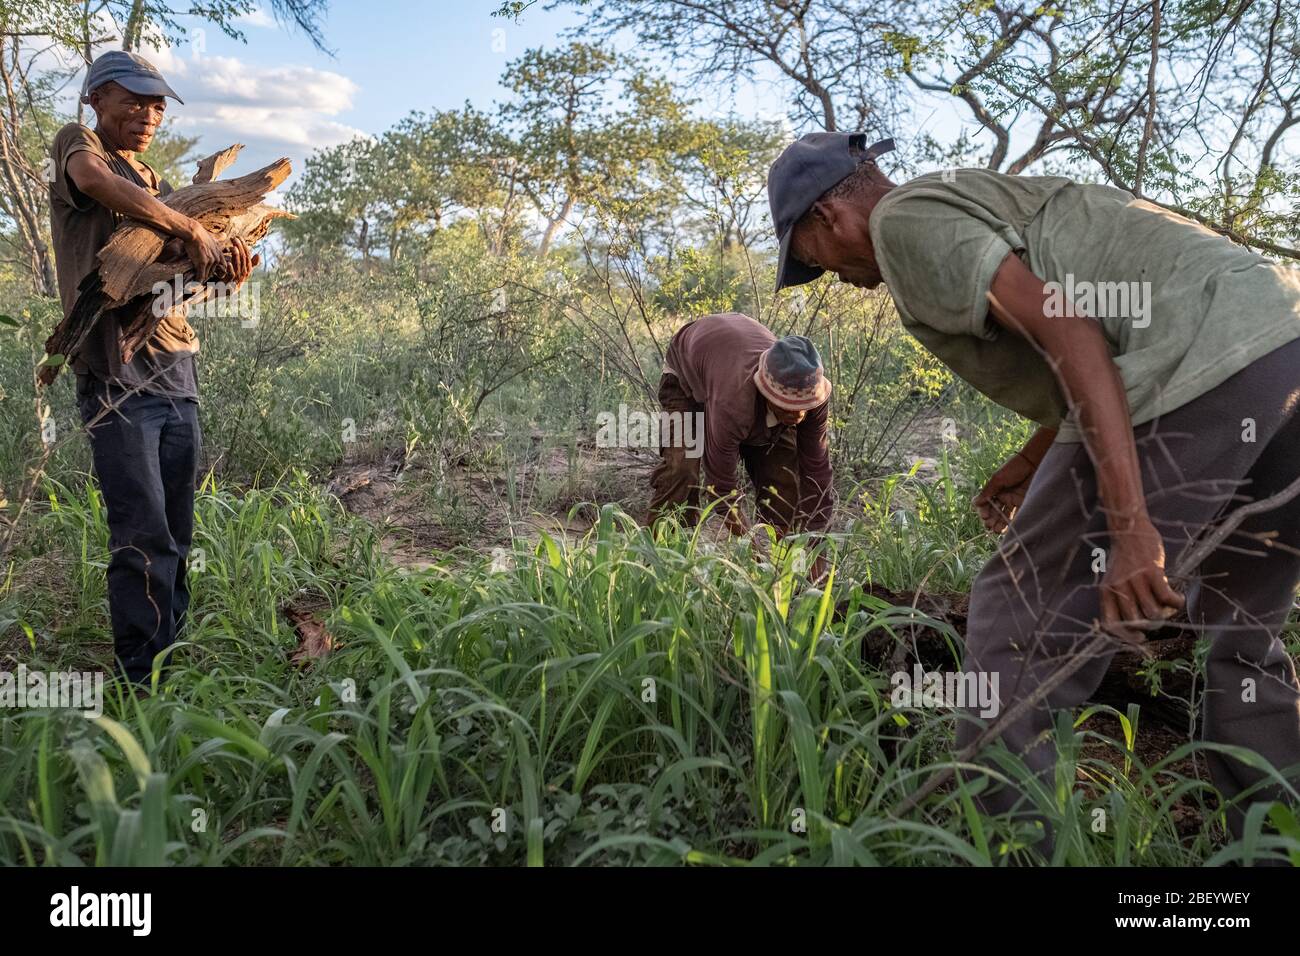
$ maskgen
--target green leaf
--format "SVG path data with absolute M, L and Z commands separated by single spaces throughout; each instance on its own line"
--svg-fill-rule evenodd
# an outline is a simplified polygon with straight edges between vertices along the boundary
M 108 717 L 102 715 L 90 719 L 110 735 L 122 752 L 135 775 L 141 788 L 145 786 L 148 778 L 153 771 L 147 756 L 135 737 L 122 725 Z
M 1300 824 L 1293 810 L 1283 803 L 1275 802 L 1269 807 L 1268 816 L 1270 821 L 1284 837 L 1294 841 L 1295 846 L 1287 849 L 1289 858 L 1293 866 L 1300 866 Z

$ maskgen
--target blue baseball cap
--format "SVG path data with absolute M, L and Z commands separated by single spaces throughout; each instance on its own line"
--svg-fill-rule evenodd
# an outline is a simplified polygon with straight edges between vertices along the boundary
M 95 59 L 88 70 L 81 96 L 82 103 L 89 103 L 89 94 L 99 87 L 111 81 L 136 94 L 151 96 L 168 96 L 183 104 L 183 101 L 167 83 L 160 72 L 146 59 L 138 53 L 117 50 L 104 53 Z
M 776 289 L 803 284 L 818 278 L 826 270 L 809 266 L 791 256 L 790 247 L 794 226 L 822 195 L 852 173 L 864 162 L 873 162 L 878 156 L 895 149 L 894 139 L 886 139 L 867 146 L 865 133 L 816 132 L 805 135 L 786 148 L 771 166 L 767 182 L 770 210 L 779 243 Z

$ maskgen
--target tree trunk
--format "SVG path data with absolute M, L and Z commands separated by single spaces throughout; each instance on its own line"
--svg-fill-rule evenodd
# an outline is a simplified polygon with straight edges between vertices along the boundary
M 8 62 L 9 50 L 0 37 L 0 79 L 3 83 L 6 112 L 0 124 L 0 175 L 7 198 L 7 207 L 15 222 L 23 254 L 27 262 L 35 292 L 43 296 L 55 295 L 55 277 L 48 244 L 44 234 L 45 208 L 42 196 L 30 188 L 31 181 L 37 178 L 21 152 L 21 116 Z
M 91 0 L 84 0 L 82 23 L 83 28 L 82 45 L 82 54 L 88 69 L 93 60 L 93 47 L 91 38 L 90 25 L 91 18 L 90 11 Z M 85 105 L 78 95 L 77 112 L 77 122 L 84 125 L 85 113 Z
M 126 51 L 139 50 L 142 36 L 144 16 L 144 0 L 134 0 L 123 31 L 123 42 L 122 49 Z
M 576 201 L 571 194 L 565 201 L 560 211 L 553 219 L 549 219 L 539 246 L 538 258 L 545 258 L 548 253 L 550 246 L 559 227 L 571 213 Z

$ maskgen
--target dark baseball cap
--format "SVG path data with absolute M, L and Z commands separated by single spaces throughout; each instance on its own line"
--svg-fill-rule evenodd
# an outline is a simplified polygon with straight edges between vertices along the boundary
M 108 82 L 114 81 L 129 91 L 140 95 L 155 96 L 168 96 L 183 104 L 182 100 L 167 83 L 160 72 L 146 59 L 138 53 L 114 50 L 105 53 L 96 58 L 89 68 L 82 92 L 82 102 L 89 102 L 89 93 Z
M 896 148 L 893 139 L 886 139 L 867 146 L 865 133 L 816 132 L 805 135 L 787 147 L 771 166 L 767 182 L 771 213 L 779 243 L 776 290 L 809 282 L 819 277 L 826 270 L 809 266 L 790 256 L 790 246 L 794 226 L 825 192 L 839 183 L 861 165 Z

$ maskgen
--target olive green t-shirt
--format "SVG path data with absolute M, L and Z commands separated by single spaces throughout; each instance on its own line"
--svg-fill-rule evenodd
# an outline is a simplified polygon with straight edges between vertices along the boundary
M 77 302 L 79 284 L 97 265 L 97 254 L 123 218 L 79 190 L 67 171 L 67 162 L 79 150 L 101 157 L 115 173 L 158 196 L 166 196 L 173 188 L 146 165 L 151 178 L 147 182 L 124 157 L 106 148 L 94 130 L 80 124 L 68 123 L 55 136 L 51 151 L 53 177 L 50 187 L 52 240 L 60 295 L 65 317 Z M 80 376 L 89 375 L 111 384 L 167 397 L 198 400 L 194 356 L 199 350 L 198 338 L 180 310 L 164 317 L 149 339 L 128 364 L 121 363 L 118 316 L 110 309 L 99 317 L 78 354 L 69 358 L 72 369 Z
M 1048 308 L 1062 307 L 1067 299 L 1099 322 L 1124 383 L 1133 424 L 1148 422 L 1199 397 L 1262 356 L 1300 336 L 1300 269 L 1278 264 L 1191 221 L 1113 187 L 1075 183 L 1060 177 L 1011 176 L 977 168 L 924 175 L 890 191 L 873 210 L 870 226 L 877 262 L 905 327 L 956 374 L 996 402 L 1044 425 L 1059 428 L 1058 441 L 1079 441 L 1083 438 L 1067 407 L 1053 371 L 1029 342 L 993 322 L 986 296 L 1001 261 L 1012 251 L 1054 292 Z

